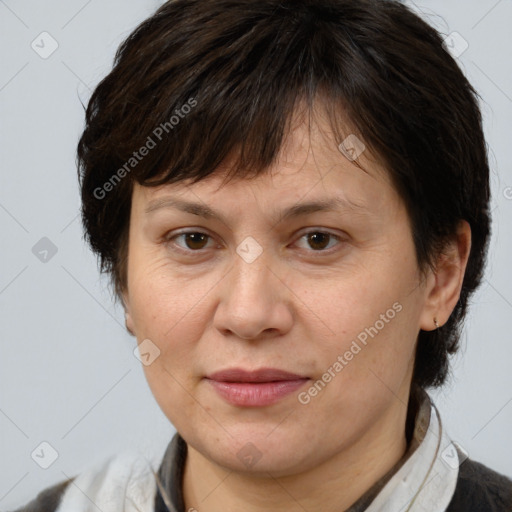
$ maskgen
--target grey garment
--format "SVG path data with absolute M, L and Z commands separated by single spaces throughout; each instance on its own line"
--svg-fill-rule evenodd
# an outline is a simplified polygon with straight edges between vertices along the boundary
M 415 451 L 425 436 L 430 421 L 431 401 L 427 393 L 421 390 L 417 390 L 410 395 L 406 424 L 407 449 L 401 459 L 348 509 L 344 512 L 364 512 L 386 484 L 398 470 L 410 457 Z M 155 512 L 185 512 L 185 505 L 182 492 L 183 482 L 183 475 L 187 451 L 187 444 L 177 432 L 169 445 L 162 461 L 159 472 L 161 488 L 156 497 L 155 504 Z
M 29 503 L 23 507 L 13 512 L 54 512 L 57 508 L 64 492 L 73 479 L 74 478 L 70 478 L 42 491 Z
M 454 494 L 446 512 L 512 512 L 512 480 L 473 460 L 467 459 L 460 465 L 457 485 Z

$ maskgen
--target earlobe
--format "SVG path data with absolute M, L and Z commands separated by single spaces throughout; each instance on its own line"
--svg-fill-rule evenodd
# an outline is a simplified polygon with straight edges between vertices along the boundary
M 135 336 L 133 321 L 132 317 L 131 316 L 129 303 L 125 294 L 123 294 L 122 299 L 123 305 L 125 312 L 125 326 L 127 330 L 131 335 Z
M 127 311 L 125 311 L 125 325 L 127 330 L 131 335 L 135 336 L 135 334 L 133 326 L 133 321 L 129 312 Z
M 439 256 L 436 267 L 429 281 L 424 309 L 421 316 L 420 329 L 427 331 L 432 331 L 445 324 L 456 305 L 459 299 L 471 246 L 471 229 L 467 221 L 461 220 L 458 227 L 456 235 Z

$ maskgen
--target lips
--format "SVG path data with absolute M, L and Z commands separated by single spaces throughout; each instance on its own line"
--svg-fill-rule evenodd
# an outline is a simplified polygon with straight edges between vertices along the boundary
M 265 368 L 253 371 L 249 371 L 238 368 L 234 368 L 216 372 L 208 376 L 209 379 L 220 382 L 224 382 L 255 383 L 289 381 L 293 381 L 301 379 L 308 379 L 308 377 L 292 373 L 277 369 L 269 368 Z
M 301 387 L 310 379 L 304 376 L 278 369 L 265 368 L 254 371 L 249 371 L 238 368 L 234 368 L 213 373 L 206 378 L 207 381 L 221 398 L 232 405 L 243 407 L 261 407 L 274 404 Z

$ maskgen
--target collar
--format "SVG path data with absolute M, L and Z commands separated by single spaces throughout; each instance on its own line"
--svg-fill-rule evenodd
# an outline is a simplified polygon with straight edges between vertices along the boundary
M 388 472 L 357 500 L 346 512 L 424 512 L 444 512 L 448 506 L 454 493 L 458 477 L 459 457 L 457 450 L 443 428 L 438 410 L 426 391 L 418 388 L 412 390 L 408 408 L 408 428 L 411 432 L 406 453 Z M 161 478 L 163 499 L 159 493 L 162 504 L 166 503 L 161 511 L 180 512 L 185 509 L 182 493 L 182 479 L 187 450 L 187 444 L 177 432 L 169 445 L 161 465 L 159 474 Z
M 365 512 L 394 512 L 398 510 L 404 512 L 444 512 L 447 508 L 454 493 L 458 477 L 459 463 L 459 454 L 442 425 L 439 412 L 435 405 L 425 391 L 419 390 L 420 405 L 416 418 L 412 447 L 408 452 L 400 467 L 389 479 L 385 485 L 368 507 Z

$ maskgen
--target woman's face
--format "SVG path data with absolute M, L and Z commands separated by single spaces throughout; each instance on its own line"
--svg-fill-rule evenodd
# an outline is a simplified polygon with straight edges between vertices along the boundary
M 271 172 L 253 179 L 233 181 L 220 188 L 223 170 L 194 185 L 185 182 L 154 188 L 135 186 L 131 212 L 128 255 L 127 320 L 141 345 L 147 380 L 160 407 L 188 444 L 209 460 L 237 471 L 272 471 L 274 475 L 287 475 L 314 467 L 336 454 L 357 452 L 357 447 L 379 447 L 387 432 L 403 430 L 417 335 L 420 328 L 428 329 L 433 320 L 426 307 L 427 285 L 420 280 L 407 212 L 385 171 L 363 153 L 358 160 L 369 172 L 362 171 L 317 129 L 310 134 L 303 125 L 293 132 Z M 273 372 L 213 375 L 232 368 L 252 372 L 265 368 L 289 373 L 293 376 Z

